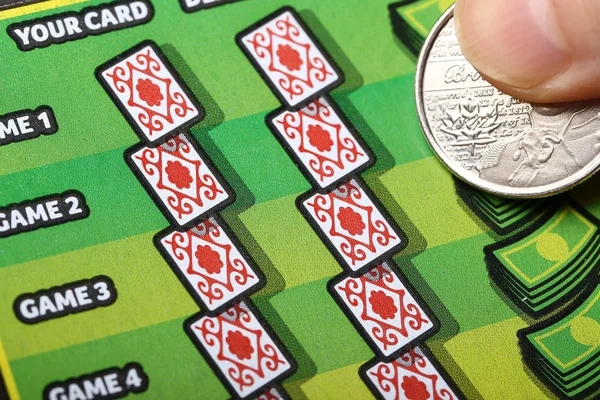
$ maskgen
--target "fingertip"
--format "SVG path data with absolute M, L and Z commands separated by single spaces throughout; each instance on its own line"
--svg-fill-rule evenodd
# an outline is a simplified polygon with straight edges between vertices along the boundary
M 466 58 L 484 75 L 508 87 L 524 89 L 535 87 L 568 69 L 571 64 L 571 57 L 564 42 L 551 0 L 457 0 L 455 10 L 455 22 L 459 43 Z

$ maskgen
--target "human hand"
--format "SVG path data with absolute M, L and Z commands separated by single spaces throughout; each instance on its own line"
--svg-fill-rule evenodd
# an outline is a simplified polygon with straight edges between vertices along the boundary
M 600 0 L 457 0 L 454 14 L 457 34 L 463 53 L 470 62 L 491 83 L 507 94 L 529 102 L 550 103 L 600 98 Z

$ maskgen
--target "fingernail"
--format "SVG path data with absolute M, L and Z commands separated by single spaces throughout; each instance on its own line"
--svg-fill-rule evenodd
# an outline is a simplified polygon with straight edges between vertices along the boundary
M 561 32 L 556 13 L 551 0 L 458 0 L 455 12 L 458 36 L 463 52 L 472 64 L 485 75 L 505 84 L 521 88 L 528 88 L 539 84 L 567 69 L 571 63 L 571 58 Z

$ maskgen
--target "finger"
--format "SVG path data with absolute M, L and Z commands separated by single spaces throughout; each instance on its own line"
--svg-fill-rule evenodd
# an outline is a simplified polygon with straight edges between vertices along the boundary
M 596 98 L 600 98 L 600 14 L 600 0 L 456 0 L 455 19 L 458 39 L 464 55 L 490 82 L 506 93 L 529 102 L 563 102 Z

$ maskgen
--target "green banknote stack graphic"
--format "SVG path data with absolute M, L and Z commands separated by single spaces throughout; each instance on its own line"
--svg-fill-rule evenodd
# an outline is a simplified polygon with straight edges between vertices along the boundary
M 559 397 L 583 397 L 591 394 L 598 389 L 600 381 L 600 286 L 596 286 L 591 295 L 572 311 L 541 325 L 531 327 L 519 332 L 519 337 L 525 360 L 532 369 L 541 377 L 550 383 Z
M 465 204 L 491 229 L 499 235 L 506 235 L 527 226 L 538 218 L 550 211 L 557 208 L 563 199 L 558 197 L 529 200 L 516 200 L 498 197 L 475 189 L 460 180 L 456 179 L 456 192 Z
M 425 1 L 411 0 L 406 0 L 398 2 L 389 5 L 390 16 L 394 30 L 397 36 L 413 54 L 418 55 L 430 30 L 434 26 L 438 19 L 440 14 L 447 10 L 453 4 L 455 0 L 429 0 Z
M 491 276 L 516 305 L 533 317 L 538 317 L 562 306 L 571 300 L 584 288 L 589 284 L 590 279 L 597 275 L 600 264 L 600 242 L 599 221 L 589 213 L 570 201 L 566 201 L 556 212 L 551 211 L 527 228 L 504 240 L 485 248 L 486 260 Z

